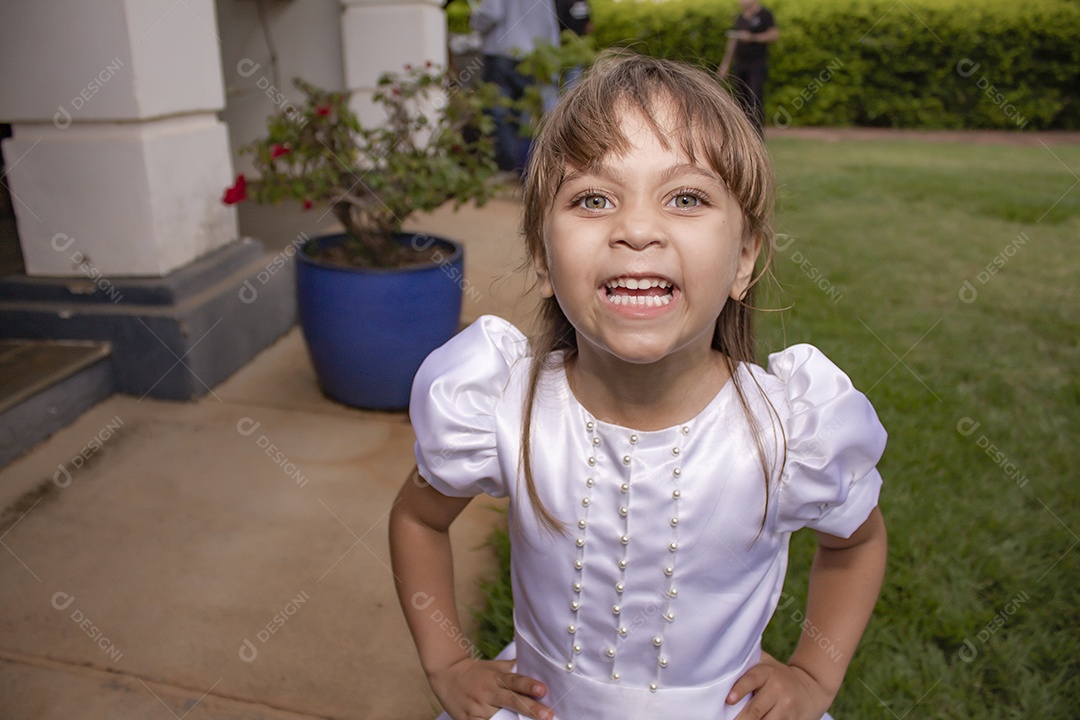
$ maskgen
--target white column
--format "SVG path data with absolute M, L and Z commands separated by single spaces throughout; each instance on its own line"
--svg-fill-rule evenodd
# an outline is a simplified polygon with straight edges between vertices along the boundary
M 49 276 L 83 276 L 88 262 L 104 276 L 162 276 L 237 238 L 235 210 L 220 203 L 224 188 L 231 184 L 232 172 L 226 126 L 216 118 L 224 103 L 219 43 L 213 0 L 48 0 L 9 0 L 0 30 L 0 118 L 13 124 L 13 137 L 4 143 L 4 153 L 27 274 Z
M 441 0 L 342 0 L 343 9 L 342 24 L 343 56 L 346 88 L 352 92 L 351 106 L 364 124 L 375 124 L 384 120 L 384 114 L 370 102 L 379 76 L 386 71 L 401 72 L 406 64 L 418 65 L 428 61 L 443 66 L 447 63 L 446 19 Z

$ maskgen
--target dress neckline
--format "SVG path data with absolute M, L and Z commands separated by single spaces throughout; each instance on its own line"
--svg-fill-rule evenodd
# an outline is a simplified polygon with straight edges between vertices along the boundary
M 613 431 L 634 433 L 643 437 L 656 436 L 662 436 L 676 432 L 686 433 L 684 428 L 691 427 L 716 411 L 734 389 L 734 374 L 730 375 L 706 406 L 694 416 L 677 424 L 656 430 L 641 430 L 596 418 L 594 414 L 577 398 L 570 385 L 566 370 L 564 358 L 560 357 L 555 371 L 570 405 L 599 426 Z M 745 373 L 745 362 L 737 362 L 736 367 L 736 373 Z

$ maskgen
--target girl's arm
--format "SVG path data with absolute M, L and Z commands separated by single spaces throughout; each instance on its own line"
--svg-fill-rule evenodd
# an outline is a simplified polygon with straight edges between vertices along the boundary
M 480 661 L 474 655 L 472 645 L 462 640 L 453 584 L 453 570 L 449 526 L 469 503 L 470 498 L 452 498 L 439 493 L 414 472 L 402 487 L 391 511 L 389 524 L 391 559 L 398 597 L 431 688 L 448 714 L 455 720 L 491 716 L 497 709 L 505 707 L 538 720 L 554 717 L 548 708 L 534 699 L 548 692 L 541 682 L 511 672 L 512 661 Z
M 737 720 L 764 718 L 771 720 L 794 719 L 819 720 L 835 697 L 879 595 L 885 570 L 887 542 L 885 524 L 879 509 L 875 508 L 860 528 L 848 539 L 819 533 L 817 550 L 811 570 L 806 616 L 798 645 L 788 664 L 784 665 L 767 656 L 738 680 L 727 699 L 732 705 L 751 692 L 755 695 L 738 716 Z

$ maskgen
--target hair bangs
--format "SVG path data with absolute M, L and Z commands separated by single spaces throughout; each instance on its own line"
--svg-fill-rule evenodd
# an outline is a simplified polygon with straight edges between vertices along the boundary
M 711 77 L 701 70 L 618 51 L 606 51 L 580 82 L 541 123 L 534 145 L 525 184 L 525 234 L 530 259 L 541 254 L 546 216 L 570 168 L 586 172 L 602 162 L 606 155 L 626 152 L 630 143 L 620 127 L 627 110 L 638 113 L 646 120 L 665 149 L 676 143 L 691 162 L 713 172 L 743 210 L 745 236 L 769 237 L 774 193 L 769 159 L 757 132 L 732 97 Z

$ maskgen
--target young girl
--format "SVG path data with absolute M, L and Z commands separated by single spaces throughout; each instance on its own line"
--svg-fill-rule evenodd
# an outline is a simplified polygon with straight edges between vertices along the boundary
M 756 260 L 770 237 L 772 182 L 765 148 L 738 106 L 703 71 L 640 56 L 607 57 L 554 109 L 536 138 L 525 191 L 525 234 L 543 298 L 539 334 L 530 341 L 507 321 L 485 316 L 429 357 L 415 380 L 411 408 L 419 476 L 404 485 L 391 515 L 392 556 L 399 596 L 432 689 L 450 718 L 674 719 L 821 718 L 833 700 L 876 601 L 885 565 L 885 527 L 876 506 L 881 480 L 875 468 L 886 436 L 865 396 L 818 349 L 802 344 L 771 356 L 768 373 L 754 364 L 751 312 Z M 494 662 L 470 657 L 444 619 L 458 628 L 448 527 L 478 493 L 510 497 L 515 642 Z M 802 637 L 787 665 L 761 652 L 761 638 L 784 585 L 789 533 L 810 526 L 819 534 Z

